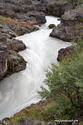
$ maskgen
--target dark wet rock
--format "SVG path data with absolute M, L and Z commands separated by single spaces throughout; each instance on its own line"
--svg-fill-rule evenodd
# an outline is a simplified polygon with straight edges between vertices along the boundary
M 7 72 L 5 76 L 8 76 L 12 74 L 13 73 L 21 71 L 25 69 L 26 67 L 26 62 L 23 58 L 23 57 L 18 54 L 17 52 L 10 50 L 9 51 L 9 57 L 8 55 L 7 63 L 8 67 Z
M 12 50 L 18 52 L 22 50 L 25 50 L 26 48 L 25 44 L 20 40 L 12 39 L 10 41 L 10 39 L 6 41 L 6 44 L 8 48 L 8 50 Z
M 74 47 L 65 47 L 67 48 L 63 48 L 58 51 L 58 55 L 57 60 L 60 61 L 64 58 L 66 59 L 69 52 L 70 54 L 74 49 Z
M 1 80 L 5 77 L 11 75 L 13 73 L 18 72 L 25 69 L 26 67 L 26 61 L 23 59 L 24 58 L 17 53 L 18 52 L 25 49 L 26 49 L 26 47 L 25 45 L 22 41 L 14 39 L 9 40 L 11 39 L 7 39 L 7 37 L 5 35 L 1 34 L 0 35 L 0 80 Z M 16 52 L 14 51 L 18 51 Z
M 50 36 L 59 38 L 65 41 L 70 41 L 74 39 L 77 40 L 79 39 L 80 35 L 82 35 L 83 31 L 83 8 L 78 8 L 80 9 L 77 9 L 66 12 L 64 13 L 66 14 L 62 15 L 61 19 L 61 23 L 56 27 L 54 27 L 50 35 Z
M 54 27 L 56 27 L 55 24 L 50 24 L 48 27 L 51 29 Z

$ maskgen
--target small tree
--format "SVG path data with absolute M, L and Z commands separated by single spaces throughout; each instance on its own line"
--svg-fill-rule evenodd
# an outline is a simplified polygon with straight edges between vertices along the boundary
M 52 67 L 47 70 L 46 73 L 46 77 L 45 81 L 44 81 L 47 86 L 48 84 L 49 90 L 45 89 L 42 85 L 42 91 L 38 93 L 43 97 L 41 98 L 50 97 L 53 101 L 54 99 L 55 103 L 52 108 L 52 109 L 55 113 L 56 110 L 58 110 L 59 116 L 60 118 L 65 119 L 72 119 L 73 117 L 77 117 L 81 115 L 82 115 L 83 111 L 83 51 L 75 49 L 75 50 L 72 55 L 71 53 L 65 62 L 64 59 L 59 65 L 59 66 L 54 65 L 56 64 L 52 64 Z

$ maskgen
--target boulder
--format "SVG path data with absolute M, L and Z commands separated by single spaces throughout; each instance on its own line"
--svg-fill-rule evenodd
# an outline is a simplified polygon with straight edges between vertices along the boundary
M 28 16 L 30 21 L 34 22 L 35 19 L 36 23 L 37 24 L 42 24 L 46 22 L 45 14 L 43 12 L 33 11 L 29 11 L 28 13 L 27 11 L 27 16 Z
M 64 13 L 64 16 L 63 14 L 61 18 L 61 22 L 56 28 L 55 26 L 50 34 L 50 36 L 59 38 L 65 41 L 70 41 L 74 39 L 77 41 L 82 34 L 83 36 L 83 8 L 77 8 L 79 9 L 72 10 Z
M 57 26 L 54 25 L 56 24 L 50 24 L 48 27 L 51 29 Z
M 58 51 L 58 55 L 57 60 L 60 61 L 64 58 L 66 59 L 69 52 L 70 54 L 74 49 L 74 47 L 65 47 L 67 48 L 63 48 Z
M 25 50 L 26 48 L 25 44 L 20 40 L 12 39 L 10 40 L 9 38 L 6 42 L 6 44 L 8 48 L 8 50 L 12 50 L 18 52 L 22 50 Z
M 11 50 L 7 51 L 9 52 L 8 59 L 7 58 L 7 63 L 8 67 L 7 72 L 5 76 L 6 77 L 16 72 L 18 72 L 24 70 L 26 67 L 26 62 L 23 58 L 23 57 L 18 54 L 17 52 Z

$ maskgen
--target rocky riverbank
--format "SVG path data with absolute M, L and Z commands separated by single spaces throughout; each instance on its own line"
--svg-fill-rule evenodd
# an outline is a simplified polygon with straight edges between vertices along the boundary
M 48 99 L 41 101 L 36 104 L 32 104 L 31 106 L 27 107 L 14 115 L 14 116 L 9 118 L 5 118 L 1 121 L 0 122 L 1 125 L 9 125 L 7 124 L 12 125 L 20 125 L 18 124 L 23 125 L 82 125 L 83 122 L 82 121 L 83 117 L 77 119 L 71 120 L 65 120 L 61 121 L 63 120 L 58 120 L 58 111 L 55 112 L 55 115 L 51 112 L 48 110 L 48 107 L 52 104 L 54 103 L 52 102 L 50 103 L 49 99 Z
M 65 12 L 61 17 L 61 22 L 58 26 L 53 29 L 50 35 L 51 36 L 56 37 L 65 41 L 69 41 L 73 40 L 77 41 L 79 38 L 79 37 L 83 35 L 83 8 L 81 7 L 79 8 Z
M 26 49 L 26 47 L 23 42 L 18 40 L 14 39 L 16 36 L 26 34 L 24 33 L 29 33 L 33 31 L 38 30 L 38 27 L 35 27 L 34 24 L 41 24 L 46 22 L 45 15 L 43 12 L 39 12 L 35 10 L 36 11 L 30 11 L 33 10 L 34 7 L 35 6 L 30 3 L 29 11 L 26 4 L 29 4 L 29 3 L 23 2 L 19 0 L 19 2 L 17 2 L 9 0 L 10 1 L 0 1 L 0 68 L 0 80 L 4 79 L 3 78 L 8 76 L 12 74 L 13 73 L 18 72 L 25 69 L 26 67 L 26 61 L 23 59 L 24 58 L 17 53 L 18 52 L 22 50 Z M 19 8 L 19 5 L 23 6 L 21 7 L 23 8 Z M 31 8 L 33 9 L 30 9 Z
M 10 48 L 14 51 L 24 50 L 27 47 L 23 47 L 22 44 L 24 43 L 20 42 L 15 41 L 17 40 L 11 40 L 15 37 L 19 35 L 22 35 L 26 33 L 29 33 L 35 30 L 38 30 L 38 27 L 35 27 L 34 24 L 39 24 L 39 25 L 46 22 L 45 15 L 49 15 L 60 16 L 62 15 L 61 20 L 61 24 L 58 26 L 53 28 L 53 30 L 50 36 L 57 37 L 58 37 L 64 40 L 68 40 L 69 42 L 69 38 L 71 40 L 74 35 L 73 34 L 77 33 L 76 36 L 77 38 L 82 33 L 82 26 L 80 26 L 80 28 L 77 26 L 76 25 L 76 23 L 82 25 L 79 21 L 82 16 L 82 10 L 79 11 L 77 10 L 71 12 L 71 9 L 74 9 L 76 5 L 76 4 L 69 0 L 70 1 L 58 0 L 49 0 L 51 1 L 45 0 L 35 0 L 29 1 L 31 0 L 27 0 L 21 1 L 23 0 L 18 0 L 18 2 L 13 0 L 0 0 L 0 36 L 4 36 L 3 37 L 0 41 L 1 41 L 1 46 L 0 48 L 2 48 L 3 44 L 5 45 L 5 49 L 6 50 L 2 49 L 4 52 L 4 57 L 3 61 L 1 58 L 1 67 L 5 66 L 2 68 L 1 69 L 0 79 L 2 79 L 6 76 L 8 76 L 9 75 L 5 75 L 7 71 L 9 71 L 8 69 L 12 70 L 12 73 L 8 73 L 6 74 L 11 74 L 14 72 L 20 71 L 24 69 L 25 69 L 26 66 L 25 60 L 21 68 L 17 68 L 20 70 L 17 70 L 14 66 L 11 68 L 9 68 L 9 63 L 12 67 L 12 65 L 9 60 L 10 56 L 9 52 Z M 73 16 L 69 13 L 75 13 L 72 18 L 67 19 L 70 15 Z M 71 33 L 71 30 L 74 30 L 71 37 L 70 38 L 69 30 Z M 76 18 L 75 15 L 77 14 L 78 12 L 78 14 L 79 20 L 74 19 Z M 74 22 L 76 27 L 76 28 L 74 28 L 70 25 L 73 25 Z M 12 53 L 14 54 L 12 58 L 16 55 L 16 53 Z M 21 61 L 17 61 L 20 62 L 22 65 L 23 60 L 23 58 L 21 63 Z M 18 48 L 18 42 L 19 44 L 20 48 Z M 64 30 L 64 25 L 66 27 Z M 3 38 L 5 42 L 2 41 Z M 18 53 L 17 55 L 16 59 L 18 57 Z M 2 66 L 2 62 L 4 62 L 3 64 Z M 76 20 L 77 22 L 73 21 Z M 65 31 L 66 28 L 67 31 Z M 79 30 L 79 28 L 80 29 L 80 33 Z M 12 46 L 16 45 L 15 46 L 15 47 Z M 15 60 L 13 59 L 12 59 L 13 61 Z M 24 68 L 23 65 L 24 65 L 25 65 Z M 71 19 L 72 21 L 69 20 Z M 68 23 L 68 28 L 67 26 Z M 67 33 L 68 31 L 68 35 Z M 78 36 L 77 35 L 78 33 Z
M 46 22 L 45 15 L 50 15 L 57 16 L 61 17 L 61 22 L 58 26 L 54 27 L 50 35 L 52 37 L 56 37 L 65 41 L 70 41 L 74 39 L 77 41 L 79 38 L 81 34 L 82 37 L 83 33 L 83 9 L 82 4 L 77 3 L 69 0 L 17 0 L 19 1 L 11 0 L 0 0 L 0 80 L 4 79 L 3 78 L 8 76 L 12 74 L 13 73 L 18 72 L 25 69 L 26 67 L 26 63 L 29 63 L 22 59 L 24 58 L 17 53 L 20 51 L 26 49 L 26 47 L 22 41 L 18 40 L 15 39 L 16 36 L 26 34 L 24 33 L 29 33 L 33 31 L 38 30 L 38 28 L 33 25 L 36 24 L 40 25 Z M 27 112 L 26 109 L 23 111 L 27 113 L 22 114 L 20 117 L 17 123 L 10 123 L 10 125 L 16 125 L 20 124 L 20 125 L 24 124 L 35 125 L 53 125 L 53 123 L 49 122 L 50 123 L 46 123 L 39 121 L 34 120 L 30 120 L 27 118 L 22 118 L 22 116 L 28 117 Z M 59 51 L 59 55 L 66 55 L 66 52 L 70 51 L 72 49 L 68 48 L 67 49 Z M 47 120 L 48 121 L 52 119 L 54 120 L 55 116 L 52 116 L 52 114 L 48 115 L 50 116 L 45 117 Z M 0 121 L 0 124 L 3 125 L 7 125 L 7 123 Z M 44 103 L 47 107 L 47 104 L 44 102 L 41 107 L 42 107 L 42 111 L 44 108 Z M 8 123 L 10 120 L 14 118 L 8 118 Z M 62 125 L 66 125 L 68 124 L 62 123 L 59 124 Z M 82 125 L 83 123 L 81 122 L 80 121 L 79 125 Z M 60 60 L 61 56 L 57 59 Z M 40 105 L 38 102 L 37 106 Z M 18 118 L 18 115 L 15 116 Z M 40 112 L 40 110 L 37 111 Z M 31 110 L 33 109 L 32 107 Z

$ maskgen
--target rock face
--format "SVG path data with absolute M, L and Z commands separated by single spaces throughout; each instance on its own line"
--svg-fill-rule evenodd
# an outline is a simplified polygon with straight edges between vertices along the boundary
M 8 76 L 12 74 L 13 73 L 18 72 L 25 69 L 26 67 L 26 61 L 24 60 L 22 56 L 21 56 L 16 52 L 19 52 L 21 50 L 27 49 L 26 48 L 25 44 L 21 41 L 13 39 L 14 40 L 8 40 L 7 37 L 2 34 L 0 34 L 0 80 L 4 79 L 3 78 Z
M 68 11 L 63 14 L 65 15 L 62 15 L 61 19 L 61 23 L 56 27 L 54 27 L 50 35 L 50 36 L 57 37 L 65 41 L 69 41 L 74 40 L 72 39 L 79 40 L 77 39 L 81 36 L 79 35 L 83 35 L 83 8 L 80 7 L 80 8 L 73 10 Z

